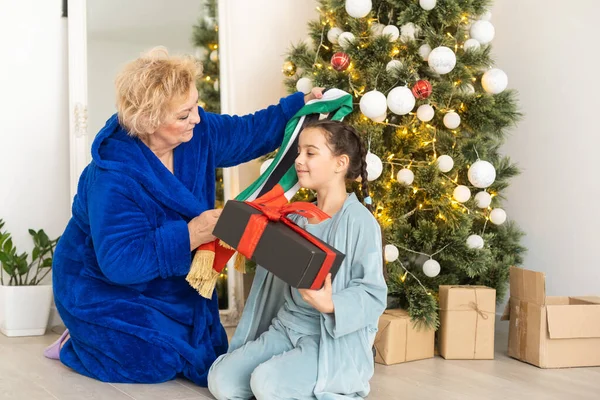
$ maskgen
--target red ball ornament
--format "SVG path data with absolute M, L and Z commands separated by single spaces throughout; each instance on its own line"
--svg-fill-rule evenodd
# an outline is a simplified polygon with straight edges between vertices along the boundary
M 350 56 L 347 54 L 343 52 L 337 52 L 332 56 L 331 60 L 331 64 L 334 69 L 338 71 L 344 71 L 349 67 L 350 61 Z
M 430 82 L 426 80 L 418 80 L 412 88 L 412 92 L 415 97 L 416 98 L 421 99 L 425 99 L 429 97 L 432 93 L 432 86 Z

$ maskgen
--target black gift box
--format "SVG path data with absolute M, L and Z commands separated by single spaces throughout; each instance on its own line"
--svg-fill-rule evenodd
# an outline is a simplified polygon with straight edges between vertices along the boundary
M 317 276 L 326 257 L 325 252 L 286 225 L 280 222 L 269 221 L 255 249 L 252 260 L 278 277 L 293 287 L 298 288 L 310 289 Z M 232 247 L 237 248 L 252 215 L 261 214 L 259 210 L 243 202 L 231 200 L 227 202 L 212 234 Z M 335 258 L 330 270 L 333 279 L 346 255 L 316 238 L 314 238 L 335 253 Z

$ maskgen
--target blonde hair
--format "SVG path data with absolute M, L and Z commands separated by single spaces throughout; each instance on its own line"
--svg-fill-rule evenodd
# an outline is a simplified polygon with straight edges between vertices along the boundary
M 137 59 L 128 63 L 118 75 L 115 82 L 116 88 L 116 104 L 119 121 L 126 128 L 130 135 L 139 136 L 154 132 L 165 120 L 172 111 L 173 103 L 181 99 L 187 99 L 191 85 L 195 84 L 197 78 L 202 77 L 202 64 L 189 55 L 179 56 L 169 56 L 167 49 L 163 47 L 155 47 Z

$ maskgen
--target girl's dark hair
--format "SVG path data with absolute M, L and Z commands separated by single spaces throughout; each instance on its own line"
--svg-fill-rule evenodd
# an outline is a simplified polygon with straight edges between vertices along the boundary
M 354 180 L 361 176 L 361 190 L 367 208 L 372 212 L 371 202 L 368 185 L 366 160 L 367 150 L 358 132 L 351 126 L 340 121 L 322 120 L 309 125 L 305 129 L 311 128 L 315 129 L 319 129 L 324 133 L 330 149 L 335 156 L 346 154 L 349 158 L 350 162 L 346 176 L 347 179 Z

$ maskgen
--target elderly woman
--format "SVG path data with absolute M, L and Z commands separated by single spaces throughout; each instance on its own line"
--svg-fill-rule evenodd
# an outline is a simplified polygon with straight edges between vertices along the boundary
M 53 280 L 57 308 L 69 331 L 45 351 L 46 357 L 59 358 L 67 366 L 84 375 L 108 382 L 157 383 L 183 376 L 202 386 L 206 386 L 208 370 L 216 358 L 227 351 L 227 337 L 220 322 L 216 294 L 209 301 L 201 296 L 184 280 L 190 268 L 192 253 L 199 245 L 214 240 L 212 231 L 221 211 L 214 210 L 216 168 L 236 166 L 270 152 L 281 144 L 286 123 L 308 100 L 323 96 L 319 88 L 308 95 L 297 93 L 281 100 L 279 104 L 245 117 L 210 114 L 198 107 L 198 93 L 194 84 L 202 70 L 192 57 L 172 57 L 159 48 L 128 64 L 116 79 L 117 110 L 96 137 L 92 146 L 92 160 L 82 174 L 72 208 L 72 217 L 56 249 Z

